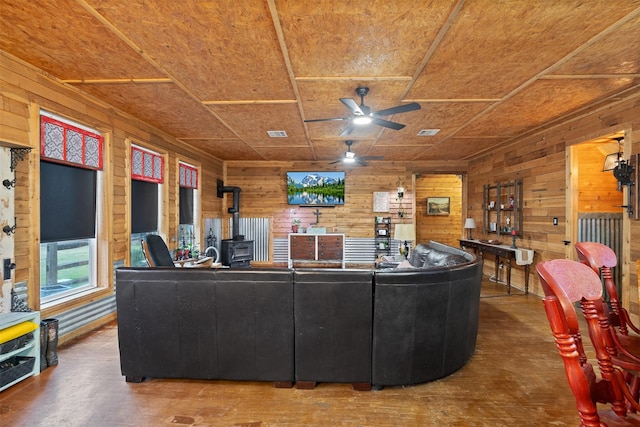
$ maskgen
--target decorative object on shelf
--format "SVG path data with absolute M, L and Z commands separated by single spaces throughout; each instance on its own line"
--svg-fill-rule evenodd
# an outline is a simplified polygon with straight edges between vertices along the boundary
M 503 241 L 491 239 L 480 239 L 482 240 L 478 240 L 482 243 L 494 245 L 501 245 Z
M 464 229 L 468 229 L 469 231 L 469 239 L 473 241 L 472 230 L 477 227 L 476 226 L 475 219 L 471 218 L 466 218 L 464 225 Z
M 409 248 L 408 241 L 414 242 L 416 238 L 415 227 L 413 224 L 396 224 L 394 231 L 394 239 L 397 240 L 404 241 L 404 247 L 400 246 L 401 253 L 407 260 L 409 252 Z
M 517 230 L 513 229 L 511 232 L 512 238 L 512 243 L 511 248 L 516 249 L 517 249 L 516 242 L 517 236 L 518 234 Z
M 2 230 L 3 230 L 3 232 L 9 236 L 10 236 L 15 233 L 17 226 L 17 219 L 18 218 L 14 217 L 14 224 L 13 226 L 5 225 Z
M 298 218 L 294 218 L 292 221 L 292 232 L 297 233 L 298 231 L 299 225 L 301 224 L 301 220 Z
M 428 197 L 427 200 L 427 215 L 441 215 L 446 216 L 450 215 L 450 197 Z
M 23 300 L 20 299 L 14 289 L 12 287 L 11 292 L 11 312 L 30 312 L 32 311 Z

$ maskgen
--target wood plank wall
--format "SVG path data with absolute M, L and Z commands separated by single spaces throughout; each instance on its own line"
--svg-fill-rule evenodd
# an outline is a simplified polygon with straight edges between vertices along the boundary
M 376 216 L 392 216 L 392 223 L 411 223 L 413 219 L 412 174 L 404 165 L 388 162 L 362 167 L 336 168 L 324 162 L 226 162 L 226 185 L 241 187 L 240 202 L 240 216 L 251 217 L 267 217 L 273 219 L 273 237 L 285 237 L 291 230 L 291 222 L 293 218 L 301 218 L 301 227 L 307 227 L 316 221 L 313 208 L 308 208 L 287 204 L 286 171 L 322 171 L 345 170 L 345 205 L 331 208 L 320 208 L 319 226 L 326 227 L 328 232 L 343 233 L 350 237 L 374 237 L 374 221 Z M 373 192 L 390 192 L 390 214 L 373 212 Z M 396 195 L 399 179 L 406 190 L 401 206 L 405 212 L 404 218 L 398 218 L 397 213 L 399 205 Z
M 416 197 L 416 234 L 419 242 L 426 242 L 433 240 L 457 247 L 459 246 L 459 240 L 462 236 L 462 227 L 465 217 L 462 212 L 462 177 L 458 175 L 446 174 L 436 175 L 417 175 L 416 180 L 416 187 L 415 191 Z M 450 197 L 450 214 L 445 216 L 437 215 L 427 215 L 427 197 Z
M 492 151 L 483 157 L 470 161 L 468 189 L 468 200 L 469 216 L 482 218 L 482 186 L 522 177 L 524 190 L 524 236 L 517 244 L 522 247 L 534 249 L 536 253 L 536 261 L 560 258 L 576 258 L 571 242 L 568 246 L 563 243 L 570 234 L 568 228 L 576 225 L 567 223 L 567 193 L 568 189 L 567 150 L 569 146 L 621 131 L 626 131 L 634 154 L 640 152 L 640 96 L 636 94 L 603 108 L 596 109 L 517 141 L 504 148 Z M 628 270 L 623 280 L 623 300 L 634 315 L 638 315 L 638 282 L 636 260 L 640 259 L 640 220 L 627 221 L 625 240 L 627 250 L 621 256 Z M 543 295 L 534 268 L 529 289 L 539 295 Z M 513 271 L 513 282 L 523 283 L 522 270 Z M 559 226 L 552 225 L 552 217 L 559 217 Z M 479 233 L 479 238 L 489 238 Z
M 39 262 L 37 258 L 39 241 L 39 213 L 37 201 L 39 197 L 39 133 L 38 110 L 42 108 L 103 132 L 111 148 L 109 154 L 113 175 L 110 188 L 112 204 L 108 238 L 109 282 L 101 284 L 104 288 L 103 296 L 113 292 L 111 266 L 114 261 L 128 260 L 129 248 L 129 201 L 128 140 L 134 140 L 166 153 L 168 198 L 163 218 L 167 236 L 176 235 L 178 217 L 177 200 L 178 184 L 177 163 L 179 159 L 189 162 L 201 168 L 203 185 L 214 191 L 203 191 L 202 208 L 202 217 L 221 217 L 222 201 L 216 198 L 215 181 L 223 177 L 223 162 L 199 150 L 190 149 L 170 136 L 123 113 L 117 112 L 112 108 L 70 87 L 63 85 L 44 73 L 0 52 L 0 143 L 5 146 L 34 148 L 25 161 L 19 162 L 16 170 L 15 207 L 18 225 L 14 239 L 16 268 L 15 282 L 27 281 L 29 289 L 29 302 L 31 307 L 39 309 Z M 69 306 L 63 306 L 42 315 L 49 316 Z

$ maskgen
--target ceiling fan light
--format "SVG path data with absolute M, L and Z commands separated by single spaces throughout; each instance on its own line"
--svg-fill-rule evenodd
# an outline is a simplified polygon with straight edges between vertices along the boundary
M 359 125 L 366 125 L 371 123 L 372 122 L 372 118 L 368 116 L 358 116 L 353 119 L 353 123 Z
M 355 162 L 355 158 L 353 157 L 345 157 L 343 160 L 344 163 L 353 163 Z
M 345 159 L 355 159 L 355 153 L 350 151 L 347 151 L 345 154 Z

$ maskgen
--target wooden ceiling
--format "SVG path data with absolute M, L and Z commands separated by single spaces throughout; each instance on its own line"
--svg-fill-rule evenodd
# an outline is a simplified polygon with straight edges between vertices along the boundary
M 389 161 L 470 159 L 518 137 L 640 89 L 640 1 L 624 0 L 430 0 L 303 1 L 295 0 L 155 0 L 0 0 L 0 48 L 61 80 L 223 160 L 333 160 L 345 152 L 344 140 L 354 139 L 353 150 L 360 156 L 382 156 Z M 303 120 L 349 116 L 349 111 L 338 98 L 351 98 L 361 103 L 354 90 L 360 85 L 371 88 L 363 102 L 374 111 L 416 101 L 422 109 L 383 118 L 407 125 L 398 131 L 372 125 L 358 130 L 348 137 L 340 136 L 348 121 L 307 123 Z M 269 130 L 286 131 L 288 138 L 269 138 Z M 436 136 L 417 136 L 421 129 L 440 129 Z

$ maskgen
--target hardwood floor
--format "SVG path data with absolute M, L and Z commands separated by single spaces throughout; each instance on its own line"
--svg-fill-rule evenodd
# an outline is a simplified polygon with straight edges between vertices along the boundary
M 579 422 L 574 399 L 568 387 L 561 359 L 557 353 L 540 298 L 512 289 L 512 296 L 506 296 L 505 287 L 485 280 L 482 292 L 479 335 L 475 354 L 464 367 L 452 375 L 437 381 L 414 386 L 385 388 L 378 391 L 360 392 L 352 390 L 351 385 L 320 383 L 314 390 L 276 389 L 271 383 L 151 379 L 139 384 L 126 383 L 120 373 L 116 325 L 111 324 L 59 349 L 59 365 L 0 393 L 0 425 L 5 426 L 176 426 L 235 426 L 239 427 L 302 426 L 576 426 Z

